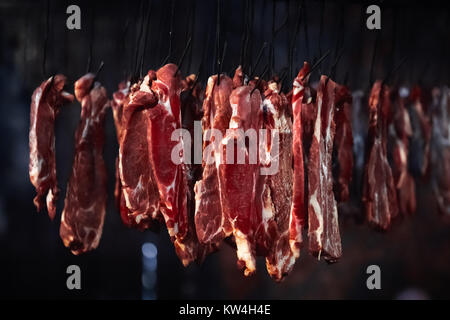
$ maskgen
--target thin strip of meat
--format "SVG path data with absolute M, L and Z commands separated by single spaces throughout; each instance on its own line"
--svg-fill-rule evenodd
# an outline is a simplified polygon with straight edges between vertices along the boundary
M 314 256 L 319 258 L 323 256 L 327 262 L 335 262 L 341 257 L 342 253 L 341 240 L 339 230 L 337 206 L 333 190 L 332 155 L 335 132 L 335 103 L 336 83 L 325 76 L 321 76 L 316 100 L 317 108 L 317 114 L 314 127 L 314 132 L 310 150 L 310 158 L 308 164 L 308 224 L 309 252 Z
M 421 134 L 420 138 L 420 142 L 416 140 L 419 140 L 416 133 L 415 136 L 415 142 L 421 145 L 420 151 L 422 155 L 420 163 L 420 172 L 423 177 L 428 177 L 430 168 L 430 144 L 432 132 L 432 126 L 431 119 L 427 113 L 428 109 L 427 100 L 425 97 L 426 95 L 423 89 L 416 85 L 411 92 L 410 99 L 412 102 L 412 109 L 411 111 L 414 115 L 414 119 L 417 121 L 413 121 L 414 124 L 419 123 L 414 129 Z
M 295 256 L 289 244 L 290 231 L 289 229 L 290 209 L 292 201 L 292 185 L 293 181 L 292 156 L 292 124 L 290 119 L 287 115 L 288 101 L 284 94 L 280 92 L 280 85 L 274 81 L 270 81 L 266 90 L 263 103 L 264 121 L 264 127 L 267 131 L 267 137 L 265 143 L 260 142 L 260 147 L 265 154 L 264 159 L 271 172 L 261 178 L 265 179 L 263 193 L 262 223 L 260 228 L 264 230 L 264 244 L 266 251 L 266 265 L 269 275 L 278 282 L 294 268 Z M 259 159 L 262 165 L 263 160 Z
M 222 75 L 219 86 L 217 86 L 217 74 L 209 78 L 206 90 L 206 94 L 203 104 L 204 114 L 202 120 L 202 130 L 205 138 L 203 144 L 203 149 L 204 155 L 202 179 L 195 184 L 196 205 L 195 216 L 195 221 L 198 238 L 202 243 L 206 243 L 218 246 L 223 239 L 232 233 L 232 228 L 228 217 L 222 208 L 221 191 L 221 187 L 218 172 L 219 161 L 215 161 L 216 158 L 216 152 L 220 152 L 219 148 L 221 140 L 217 141 L 211 130 L 218 130 L 224 138 L 226 129 L 228 128 L 232 112 L 229 98 L 233 88 L 233 82 L 229 77 Z M 214 161 L 208 161 L 207 157 Z
M 118 141 L 122 141 L 121 140 L 123 129 L 122 119 L 123 109 L 124 105 L 128 103 L 130 90 L 130 81 L 123 82 L 119 83 L 118 90 L 113 93 L 113 98 L 111 102 L 111 106 L 113 113 L 114 122 Z
M 439 213 L 448 224 L 450 221 L 450 90 L 447 86 L 442 88 L 434 90 L 434 105 L 432 117 L 433 123 L 432 154 L 432 186 L 435 197 L 437 201 L 438 209 Z
M 123 106 L 122 116 L 120 126 L 123 128 L 118 136 L 119 140 L 119 169 L 121 185 L 121 216 L 125 224 L 143 230 L 149 228 L 152 223 L 152 220 L 158 217 L 160 210 L 160 198 L 158 193 L 158 189 L 150 160 L 149 149 L 148 129 L 150 120 L 149 110 L 157 105 L 157 98 L 150 89 L 150 75 L 148 74 L 142 81 L 135 84 L 131 87 L 128 99 Z
M 29 173 L 31 182 L 35 188 L 37 193 L 33 201 L 38 211 L 42 210 L 46 204 L 49 216 L 53 221 L 56 211 L 56 204 L 59 192 L 57 185 L 55 153 L 55 139 L 54 128 L 55 120 L 61 106 L 73 102 L 74 96 L 62 90 L 66 82 L 66 77 L 62 75 L 58 74 L 45 81 L 33 92 L 31 104 L 30 119 L 29 142 L 30 153 L 29 156 Z
M 111 106 L 113 113 L 114 122 L 116 130 L 116 134 L 118 143 L 120 145 L 122 139 L 123 127 L 122 122 L 123 106 L 128 103 L 130 88 L 130 81 L 125 81 L 120 83 L 118 87 L 118 91 L 113 93 L 113 98 L 111 102 Z M 126 206 L 125 198 L 122 190 L 122 186 L 120 178 L 119 161 L 119 155 L 116 159 L 115 172 L 115 188 L 114 193 L 116 205 L 120 213 L 123 223 L 128 226 L 132 226 L 132 222 L 129 218 L 128 214 L 129 212 Z
M 303 243 L 302 230 L 306 224 L 305 192 L 304 177 L 303 148 L 302 131 L 302 109 L 304 92 L 308 79 L 303 78 L 308 74 L 310 69 L 309 65 L 306 61 L 294 81 L 293 86 L 292 102 L 293 124 L 293 142 L 292 146 L 293 162 L 293 188 L 292 205 L 291 205 L 289 226 L 290 230 L 290 243 L 291 249 L 297 259 L 300 254 L 300 249 Z
M 337 178 L 335 182 L 336 198 L 338 202 L 344 202 L 348 201 L 350 197 L 349 186 L 352 180 L 353 166 L 353 140 L 351 118 L 351 113 L 352 97 L 348 87 L 341 85 L 337 85 L 335 98 L 336 100 L 335 105 L 336 111 L 335 115 L 336 131 L 334 147 L 335 150 L 337 163 Z
M 187 206 L 187 197 L 188 187 L 187 175 L 188 171 L 183 157 L 184 143 L 182 136 L 173 135 L 174 130 L 182 128 L 180 95 L 182 87 L 177 65 L 167 64 L 159 69 L 156 73 L 156 79 L 152 81 L 151 89 L 158 98 L 158 104 L 150 110 L 149 115 L 150 120 L 148 128 L 149 146 L 149 153 L 154 175 L 158 186 L 162 214 L 164 218 L 168 232 L 174 244 L 178 256 L 185 266 L 199 257 L 200 247 L 193 226 L 189 222 Z M 173 151 L 181 146 L 180 153 L 175 156 L 176 160 L 172 158 Z
M 95 82 L 95 76 L 89 73 L 78 80 L 75 84 L 75 96 L 81 103 L 81 119 L 75 135 L 75 154 L 71 177 L 68 183 L 63 213 L 61 219 L 60 234 L 65 246 L 69 248 L 73 254 L 77 255 L 95 249 L 98 245 L 101 237 L 106 209 L 107 187 L 106 183 L 107 175 L 103 157 L 104 133 L 104 120 L 108 103 L 106 89 Z
M 309 156 L 309 150 L 311 145 L 314 132 L 314 127 L 317 114 L 315 99 L 317 94 L 314 89 L 309 86 L 309 84 L 304 81 L 305 86 L 303 90 L 303 99 L 301 107 L 301 125 L 303 153 L 303 158 L 304 166 L 306 169 L 307 165 Z M 307 175 L 305 175 L 305 182 L 307 179 Z
M 202 104 L 204 93 L 199 83 L 195 81 L 196 76 L 192 74 L 184 79 L 185 87 L 181 94 L 181 105 L 182 127 L 188 130 L 191 138 L 191 157 L 183 164 L 187 181 L 187 204 L 188 226 L 188 233 L 182 242 L 176 241 L 176 250 L 179 257 L 185 257 L 185 246 L 193 247 L 195 251 L 182 260 L 186 264 L 194 259 L 199 263 L 203 261 L 207 254 L 217 249 L 216 245 L 200 243 L 197 236 L 195 222 L 195 209 L 196 201 L 194 192 L 194 188 L 197 181 L 201 180 L 202 174 L 202 168 L 201 164 L 195 162 L 196 142 L 195 122 L 200 122 L 202 115 Z
M 388 118 L 390 111 L 390 94 L 388 86 L 382 86 L 382 81 L 376 81 L 372 88 L 369 100 L 369 128 L 366 147 L 366 158 L 363 187 L 363 196 L 362 200 L 365 206 L 366 218 L 369 224 L 377 230 L 385 231 L 390 227 L 392 219 L 398 215 L 398 209 L 396 193 L 392 172 L 387 159 L 387 136 Z
M 230 103 L 232 110 L 232 114 L 226 136 L 222 141 L 224 163 L 219 165 L 219 179 L 221 186 L 223 211 L 225 216 L 229 216 L 232 226 L 237 249 L 238 266 L 244 268 L 244 274 L 247 276 L 255 272 L 256 267 L 255 258 L 256 251 L 255 234 L 256 228 L 261 224 L 262 196 L 262 181 L 257 160 L 258 154 L 258 131 L 262 125 L 261 107 L 262 103 L 261 96 L 257 88 L 252 94 L 253 86 L 242 86 L 233 90 L 230 97 Z M 227 159 L 227 152 L 232 155 L 234 159 Z M 250 141 L 246 144 L 246 135 Z
M 183 173 L 183 165 L 179 165 L 174 163 L 171 158 L 172 151 L 181 140 L 173 141 L 171 138 L 173 131 L 181 128 L 181 107 L 180 102 L 181 84 L 181 80 L 177 72 L 177 66 L 173 64 L 167 64 L 159 69 L 156 73 L 156 79 L 152 81 L 151 86 L 152 91 L 158 99 L 157 104 L 150 110 L 149 117 L 148 133 L 149 139 L 149 155 L 159 192 L 161 204 L 161 212 L 165 220 L 168 231 L 171 238 L 178 237 L 182 239 L 187 234 L 186 189 L 187 182 Z
M 405 107 L 406 96 L 401 96 L 403 90 L 399 90 L 394 99 L 396 108 L 394 112 L 394 124 L 393 122 L 394 131 L 393 135 L 394 143 L 392 154 L 393 162 L 393 173 L 394 181 L 397 191 L 397 196 L 399 209 L 399 213 L 404 216 L 413 214 L 416 209 L 415 184 L 413 177 L 409 172 L 408 164 L 409 152 L 409 140 L 412 135 L 412 130 L 409 115 Z
M 366 220 L 365 211 L 361 200 L 362 196 L 364 176 L 366 139 L 368 131 L 368 117 L 367 98 L 362 90 L 357 90 L 352 93 L 352 102 L 351 111 L 352 125 L 353 147 L 353 153 L 354 157 L 352 178 L 352 182 L 350 186 L 350 201 L 340 204 L 338 209 L 341 220 L 352 220 L 358 224 L 363 224 Z

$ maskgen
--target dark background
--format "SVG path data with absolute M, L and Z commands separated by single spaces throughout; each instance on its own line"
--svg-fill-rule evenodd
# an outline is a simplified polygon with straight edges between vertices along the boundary
M 284 299 L 399 298 L 404 291 L 421 298 L 450 298 L 450 227 L 439 217 L 428 180 L 416 180 L 418 209 L 416 215 L 404 220 L 387 234 L 380 234 L 343 216 L 340 222 L 343 245 L 343 258 L 334 266 L 314 259 L 304 250 L 293 271 L 280 285 L 268 278 L 263 260 L 259 258 L 257 275 L 246 279 L 236 267 L 235 251 L 225 244 L 220 251 L 208 257 L 203 265 L 183 268 L 164 229 L 159 234 L 128 229 L 122 224 L 113 202 L 114 161 L 117 150 L 112 115 L 107 116 L 105 155 L 109 177 L 109 200 L 102 239 L 98 249 L 79 257 L 72 256 L 59 239 L 59 221 L 50 222 L 45 213 L 37 214 L 32 202 L 34 191 L 28 177 L 28 135 L 30 98 L 33 91 L 46 77 L 57 72 L 65 74 L 71 84 L 85 73 L 91 56 L 91 70 L 96 70 L 101 60 L 106 63 L 99 78 L 111 95 L 119 82 L 133 74 L 143 55 L 143 71 L 159 68 L 168 54 L 170 21 L 173 21 L 172 51 L 168 61 L 178 62 L 189 36 L 193 37 L 192 46 L 183 63 L 182 73 L 197 73 L 203 60 L 202 83 L 218 68 L 214 63 L 216 41 L 216 1 L 153 1 L 149 23 L 141 24 L 149 3 L 137 1 L 22 1 L 0 0 L 0 264 L 0 298 L 103 298 L 138 299 L 149 296 L 142 286 L 143 263 L 141 247 L 144 242 L 153 242 L 158 248 L 157 278 L 154 297 L 163 299 L 182 298 L 255 298 Z M 367 90 L 371 79 L 384 78 L 402 58 L 407 57 L 405 64 L 391 77 L 391 81 L 409 86 L 419 82 L 426 87 L 449 84 L 450 27 L 449 11 L 444 2 L 386 1 L 382 3 L 382 29 L 380 35 L 365 28 L 365 4 L 361 1 L 305 1 L 299 32 L 295 32 L 299 2 L 290 0 L 275 2 L 275 28 L 287 22 L 275 39 L 273 72 L 281 72 L 284 67 L 290 67 L 292 73 L 286 77 L 287 88 L 304 59 L 317 59 L 327 50 L 344 49 L 334 78 L 341 82 L 347 77 L 350 88 Z M 227 40 L 223 71 L 230 72 L 242 61 L 248 72 L 264 42 L 272 41 L 273 1 L 246 1 L 222 1 L 219 52 Z M 64 196 L 73 158 L 73 137 L 79 118 L 80 106 L 74 103 L 62 109 L 56 124 L 56 151 L 59 186 Z M 66 290 L 66 267 L 71 264 L 80 265 L 82 272 L 82 291 Z M 369 291 L 366 287 L 366 267 L 371 264 L 380 265 L 382 274 L 382 290 Z M 82 29 L 70 31 L 66 28 L 66 6 L 78 3 L 82 13 Z M 245 24 L 251 25 L 246 58 L 241 59 L 241 41 Z M 265 50 L 255 74 L 261 73 L 267 63 L 269 50 Z M 319 71 L 329 74 L 332 57 L 323 63 Z M 57 218 L 62 210 L 64 198 L 59 199 Z M 289 52 L 293 52 L 292 62 L 288 58 Z M 149 33 L 145 42 L 145 29 Z

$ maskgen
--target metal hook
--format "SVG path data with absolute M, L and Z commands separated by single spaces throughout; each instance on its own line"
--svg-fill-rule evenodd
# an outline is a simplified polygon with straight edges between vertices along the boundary
M 260 50 L 257 57 L 256 62 L 254 66 L 253 68 L 252 66 L 252 71 L 249 77 L 251 79 L 253 76 L 259 64 L 262 57 L 262 55 L 267 46 L 267 42 L 264 42 L 263 45 Z
M 310 58 L 309 40 L 308 33 L 308 27 L 307 14 L 307 10 L 306 3 L 303 3 L 303 15 L 304 24 L 303 22 L 304 30 L 305 39 L 306 55 L 308 61 Z
M 172 53 L 172 49 L 173 33 L 173 22 L 175 5 L 175 1 L 173 0 L 172 0 L 171 5 L 170 27 L 169 36 L 169 47 L 168 54 L 164 60 L 163 59 L 162 65 L 165 65 L 168 61 L 169 60 Z
M 369 75 L 369 89 L 371 85 L 372 85 L 373 81 L 374 63 L 375 64 L 376 53 L 378 46 L 380 35 L 381 31 L 376 31 L 376 39 L 375 39 L 373 51 L 371 63 Z
M 213 69 L 217 69 L 218 74 L 218 86 L 220 83 L 220 56 L 219 58 L 220 52 L 220 27 L 221 23 L 220 16 L 220 0 L 217 0 L 217 6 L 216 27 L 216 35 L 214 53 Z
M 43 55 L 43 59 L 42 68 L 43 77 L 46 78 L 46 64 L 47 48 L 49 32 L 50 26 L 49 27 L 50 11 L 50 0 L 47 0 L 46 21 L 46 29 L 44 41 Z
M 144 42 L 143 51 L 140 64 L 139 71 L 140 69 L 139 74 L 142 79 L 143 73 L 143 66 L 146 53 L 147 43 L 148 36 L 150 27 L 150 19 L 152 11 L 152 5 L 153 5 L 152 1 L 150 1 L 147 12 L 146 19 L 147 23 L 146 24 L 146 28 Z
M 90 31 L 89 47 L 89 51 L 87 67 L 86 73 L 89 73 L 91 69 L 92 61 L 93 50 L 94 38 L 94 32 L 95 12 L 95 8 L 93 4 L 91 2 L 91 8 Z
M 329 49 L 323 56 L 319 58 L 311 68 L 309 72 L 303 76 L 300 80 L 306 79 L 312 73 L 328 56 L 331 52 L 331 49 Z
M 173 76 L 177 76 L 176 75 L 181 68 L 182 65 L 184 61 L 184 59 L 189 48 L 191 44 L 192 37 L 190 37 L 185 48 L 179 61 L 178 60 L 177 68 Z
M 292 77 L 292 68 L 294 52 L 294 44 L 299 32 L 301 22 L 301 18 L 303 2 L 299 5 L 298 9 L 297 18 L 296 20 L 295 31 L 293 35 L 289 44 L 289 59 L 288 57 L 289 65 L 289 76 Z
M 219 80 L 222 73 L 223 65 L 224 60 L 227 48 L 227 41 L 225 41 L 223 50 L 221 59 L 219 65 L 219 70 L 218 81 L 218 85 L 220 84 Z
M 397 65 L 397 66 L 390 70 L 390 72 L 388 72 L 387 76 L 383 79 L 382 84 L 383 85 L 385 85 L 386 84 L 388 79 L 396 72 L 398 71 L 401 66 L 405 63 L 408 57 L 409 56 L 404 56 Z

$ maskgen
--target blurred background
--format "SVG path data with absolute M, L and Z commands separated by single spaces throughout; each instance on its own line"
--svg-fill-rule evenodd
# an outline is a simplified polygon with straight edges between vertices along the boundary
M 109 112 L 106 122 L 105 158 L 108 172 L 109 199 L 102 239 L 96 251 L 75 257 L 63 245 L 59 237 L 59 220 L 50 221 L 45 212 L 37 213 L 32 201 L 35 193 L 28 176 L 28 138 L 30 98 L 34 89 L 51 74 L 62 73 L 68 77 L 70 85 L 90 69 L 95 71 L 102 60 L 105 64 L 99 79 L 111 95 L 120 81 L 139 74 L 141 61 L 143 72 L 160 67 L 167 57 L 170 62 L 178 62 L 189 37 L 193 41 L 181 68 L 183 74 L 198 73 L 201 65 L 200 81 L 205 84 L 208 76 L 218 71 L 215 59 L 227 43 L 222 70 L 230 74 L 242 62 L 246 71 L 259 75 L 268 64 L 272 73 L 281 73 L 286 66 L 289 71 L 285 81 L 288 89 L 303 60 L 315 61 L 329 48 L 334 56 L 343 49 L 334 78 L 342 83 L 346 78 L 351 89 L 367 91 L 371 80 L 384 77 L 406 56 L 406 63 L 391 76 L 391 81 L 408 86 L 418 83 L 427 88 L 449 84 L 450 68 L 450 11 L 443 1 L 412 2 L 408 1 L 370 1 L 381 6 L 382 31 L 367 30 L 365 22 L 367 2 L 359 1 L 271 1 L 221 1 L 219 41 L 217 41 L 217 2 L 204 0 L 176 1 L 26 1 L 0 0 L 0 207 L 0 298 L 188 299 L 357 299 L 450 298 L 450 225 L 439 216 L 429 181 L 416 179 L 417 213 L 394 226 L 388 234 L 380 234 L 342 213 L 340 221 L 343 249 L 343 258 L 333 266 L 316 260 L 304 251 L 291 274 L 280 284 L 274 283 L 266 273 L 263 259 L 259 259 L 256 276 L 245 278 L 237 268 L 235 251 L 225 244 L 201 265 L 181 266 L 165 229 L 158 233 L 137 231 L 124 226 L 114 205 L 114 161 L 118 150 L 112 116 Z M 63 195 L 71 171 L 74 133 L 79 120 L 80 106 L 75 103 L 62 109 L 56 123 L 56 148 L 58 183 Z M 70 291 L 66 287 L 66 267 L 72 264 L 80 265 L 82 273 L 82 289 Z M 75 3 L 81 7 L 81 30 L 67 30 L 66 7 Z M 373 263 L 381 267 L 382 290 L 368 290 L 366 268 Z M 329 74 L 332 58 L 322 64 L 313 81 L 319 77 L 319 72 Z M 254 66 L 264 42 L 274 44 L 263 52 L 259 65 Z M 62 212 L 64 197 L 60 196 L 56 218 Z

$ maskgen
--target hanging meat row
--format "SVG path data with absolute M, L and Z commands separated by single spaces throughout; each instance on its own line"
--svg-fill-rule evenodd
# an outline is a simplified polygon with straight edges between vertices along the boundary
M 143 230 L 165 225 L 179 258 L 185 266 L 194 261 L 200 262 L 225 242 L 236 248 L 238 265 L 248 276 L 256 271 L 256 257 L 264 256 L 268 273 L 277 282 L 290 272 L 307 240 L 309 253 L 332 264 L 343 255 L 338 221 L 343 203 L 360 203 L 367 222 L 377 230 L 388 230 L 398 218 L 413 214 L 416 208 L 414 176 L 430 177 L 440 211 L 449 218 L 450 196 L 449 88 L 435 90 L 429 100 L 419 88 L 391 88 L 381 81 L 375 82 L 368 98 L 357 92 L 352 95 L 348 88 L 323 75 L 317 84 L 309 84 L 310 66 L 305 62 L 288 93 L 283 93 L 277 77 L 267 81 L 258 78 L 248 79 L 240 66 L 232 79 L 225 74 L 210 76 L 204 91 L 194 74 L 182 79 L 177 65 L 167 64 L 134 83 L 123 81 L 109 102 L 105 89 L 97 82 L 95 74 L 86 74 L 75 83 L 75 96 L 81 105 L 81 119 L 75 135 L 75 153 L 61 218 L 60 234 L 65 246 L 76 255 L 97 248 L 101 236 L 106 208 L 106 172 L 102 153 L 104 141 L 104 121 L 108 106 L 112 108 L 119 148 L 116 164 L 115 200 L 122 220 L 126 226 Z M 55 218 L 58 189 L 56 176 L 54 122 L 60 108 L 74 101 L 74 96 L 64 91 L 66 77 L 57 75 L 43 82 L 33 93 L 31 107 L 29 176 L 37 192 L 34 202 L 39 211 L 46 206 L 51 219 Z M 199 142 L 194 133 L 201 128 L 203 132 Z M 411 152 L 422 155 L 412 160 Z

